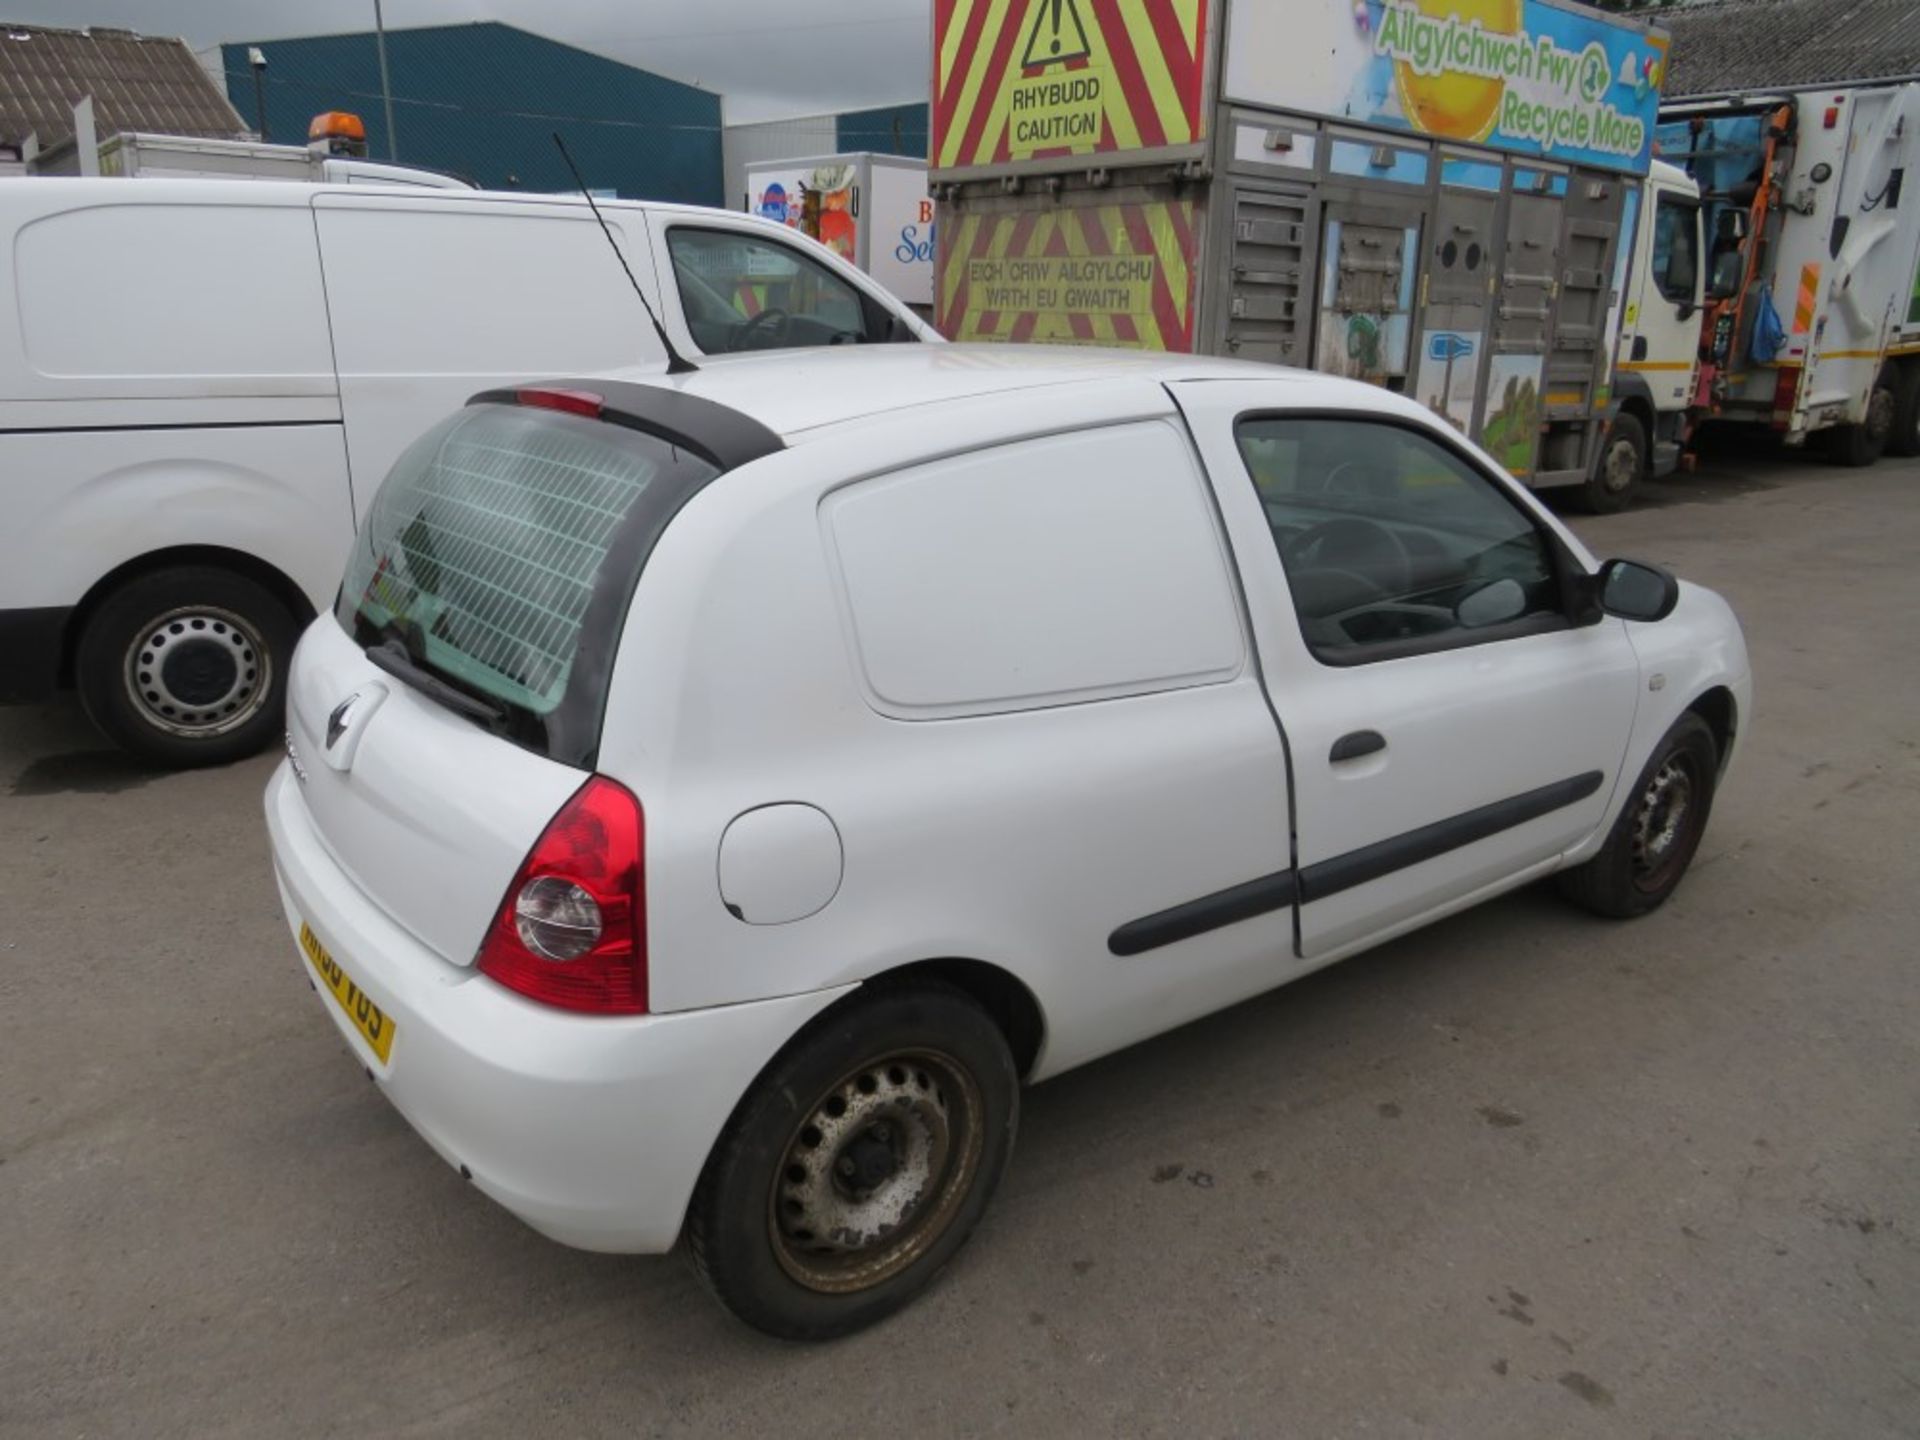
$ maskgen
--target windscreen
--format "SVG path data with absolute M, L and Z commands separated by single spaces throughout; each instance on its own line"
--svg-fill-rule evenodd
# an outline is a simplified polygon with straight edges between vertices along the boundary
M 567 763 L 592 763 L 614 646 L 645 555 L 679 503 L 718 472 L 712 465 L 656 437 L 600 421 L 536 408 L 483 404 L 460 411 L 413 444 L 389 474 L 355 542 L 336 612 L 341 623 L 362 645 L 397 651 L 407 665 L 493 711 L 500 733 Z

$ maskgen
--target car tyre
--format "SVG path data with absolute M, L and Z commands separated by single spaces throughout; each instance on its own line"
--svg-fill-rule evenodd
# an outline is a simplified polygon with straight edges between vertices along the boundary
M 158 570 L 133 578 L 108 595 L 86 621 L 75 650 L 75 683 L 88 718 L 112 741 L 139 758 L 170 768 L 223 764 L 259 752 L 281 732 L 287 671 L 300 628 L 295 616 L 269 589 L 248 577 L 216 567 L 192 565 Z
M 1699 715 L 1688 712 L 1667 732 L 1640 774 L 1602 849 L 1590 860 L 1557 876 L 1562 895 L 1599 915 L 1610 918 L 1633 918 L 1657 908 L 1674 892 L 1694 857 L 1709 818 L 1718 768 L 1718 747 L 1711 729 Z
M 1648 474 L 1648 437 L 1640 421 L 1630 413 L 1620 412 L 1615 415 L 1606 432 L 1594 472 L 1581 489 L 1582 507 L 1593 514 L 1611 514 L 1626 509 Z
M 1920 456 L 1920 361 L 1909 360 L 1898 367 L 1892 377 L 1894 404 L 1892 423 L 1887 446 L 1888 452 L 1901 457 Z
M 822 1016 L 774 1059 L 739 1106 L 705 1166 L 685 1220 L 686 1249 L 699 1276 L 724 1307 L 748 1325 L 779 1338 L 817 1342 L 857 1331 L 897 1311 L 926 1287 L 966 1241 L 1003 1175 L 1017 1125 L 1019 1078 L 1006 1037 L 984 1010 L 963 992 L 941 984 L 866 988 Z

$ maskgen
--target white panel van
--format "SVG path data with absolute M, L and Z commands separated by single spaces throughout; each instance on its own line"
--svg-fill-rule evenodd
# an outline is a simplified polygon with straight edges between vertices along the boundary
M 70 684 L 97 725 L 124 748 L 163 764 L 216 763 L 256 751 L 278 736 L 288 658 L 302 623 L 330 605 L 350 537 L 404 446 L 478 390 L 515 381 L 666 363 L 665 350 L 584 200 L 457 191 L 411 191 L 298 183 L 40 178 L 0 185 L 0 245 L 12 282 L 0 289 L 0 702 L 34 701 Z M 902 303 L 819 245 L 778 225 L 730 212 L 614 201 L 601 206 L 608 229 L 676 348 L 697 363 L 738 352 L 811 345 L 938 340 Z

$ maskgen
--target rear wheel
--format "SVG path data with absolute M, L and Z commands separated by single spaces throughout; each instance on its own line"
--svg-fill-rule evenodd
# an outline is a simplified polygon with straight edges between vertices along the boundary
M 960 1248 L 982 1214 L 1003 1172 L 1017 1123 L 1018 1078 L 1005 1037 L 987 1014 L 967 996 L 942 985 L 866 993 L 832 1011 L 779 1057 L 744 1101 L 706 1166 L 687 1216 L 688 1251 L 701 1277 L 724 1306 L 749 1325 L 785 1339 L 821 1340 L 856 1331 L 891 1314 L 917 1295 Z
M 1711 729 L 1697 714 L 1687 713 L 1668 731 L 1641 773 L 1603 848 L 1591 861 L 1561 873 L 1557 880 L 1564 895 L 1598 914 L 1612 918 L 1630 918 L 1654 910 L 1673 893 L 1688 868 L 1702 838 L 1710 812 L 1718 766 L 1717 746 Z
M 1645 428 L 1636 417 L 1623 411 L 1615 415 L 1604 439 L 1597 467 L 1582 489 L 1584 508 L 1595 514 L 1615 513 L 1627 507 L 1647 473 L 1648 442 Z
M 1894 407 L 1887 447 L 1890 453 L 1905 457 L 1920 455 L 1920 360 L 1910 360 L 1897 367 L 1892 377 Z
M 1828 456 L 1837 463 L 1852 467 L 1864 467 L 1874 464 L 1887 448 L 1892 437 L 1897 404 L 1892 378 L 1883 374 L 1876 382 L 1869 398 L 1866 416 L 1863 423 L 1836 427 L 1828 434 Z
M 172 767 L 225 763 L 262 750 L 281 729 L 286 671 L 298 633 L 297 620 L 269 590 L 249 578 L 212 566 L 179 566 L 135 577 L 108 596 L 87 621 L 75 652 L 75 681 L 88 716 L 109 739 L 144 759 Z

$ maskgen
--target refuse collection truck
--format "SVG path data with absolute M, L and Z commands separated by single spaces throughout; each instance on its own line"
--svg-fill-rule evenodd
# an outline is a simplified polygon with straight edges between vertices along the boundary
M 1340 373 L 1415 395 L 1535 487 L 1580 486 L 1599 508 L 1617 508 L 1652 461 L 1677 462 L 1673 436 L 1657 449 L 1651 397 L 1641 395 L 1646 420 L 1622 417 L 1612 369 L 1668 48 L 1665 32 L 1625 17 L 1549 0 L 939 0 L 934 9 L 931 187 L 936 199 L 936 323 L 951 339 L 1076 342 L 1229 354 Z M 1674 326 L 1672 360 L 1690 371 L 1698 327 Z
M 1920 84 L 1909 82 L 1694 98 L 1662 107 L 1656 133 L 1661 158 L 1685 167 L 1702 194 L 1698 265 L 1707 281 L 1693 417 L 1769 427 L 1794 444 L 1819 437 L 1835 460 L 1868 465 L 1884 451 L 1920 455 Z

